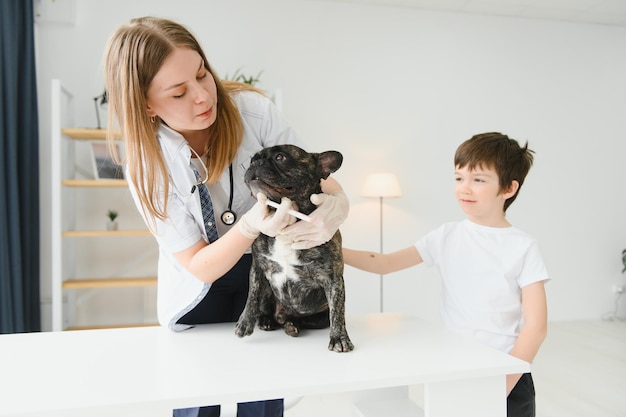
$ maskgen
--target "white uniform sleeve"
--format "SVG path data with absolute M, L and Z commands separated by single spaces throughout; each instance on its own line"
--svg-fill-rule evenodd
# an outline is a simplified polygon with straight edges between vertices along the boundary
M 233 96 L 240 110 L 246 133 L 253 135 L 260 147 L 259 149 L 281 144 L 293 144 L 304 148 L 304 143 L 299 139 L 294 130 L 283 115 L 269 98 L 254 92 L 239 92 Z
M 129 180 L 128 182 L 130 191 L 136 206 L 144 221 L 156 239 L 161 250 L 170 253 L 176 253 L 188 248 L 198 242 L 202 237 L 200 230 L 189 210 L 186 206 L 191 203 L 191 199 L 198 198 L 196 193 L 187 199 L 181 199 L 177 194 L 170 191 L 170 195 L 168 205 L 167 218 L 165 221 L 156 219 L 154 223 L 147 219 L 143 211 L 133 183 Z

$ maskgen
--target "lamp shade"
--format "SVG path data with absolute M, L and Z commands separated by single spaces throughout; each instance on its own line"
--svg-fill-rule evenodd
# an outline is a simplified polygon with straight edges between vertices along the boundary
M 400 197 L 402 193 L 396 174 L 390 173 L 375 173 L 367 176 L 360 194 L 365 197 Z

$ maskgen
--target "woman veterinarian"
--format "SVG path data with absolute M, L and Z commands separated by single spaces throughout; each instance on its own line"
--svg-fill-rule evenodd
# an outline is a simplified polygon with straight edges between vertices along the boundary
M 198 323 L 236 322 L 246 302 L 250 264 L 249 246 L 260 232 L 272 236 L 284 231 L 294 242 L 294 247 L 305 248 L 316 246 L 330 239 L 348 214 L 349 203 L 339 184 L 330 178 L 322 183 L 323 194 L 311 196 L 318 208 L 310 215 L 317 221 L 292 223 L 296 220 L 286 213 L 292 203 L 285 198 L 275 213 L 271 213 L 265 204 L 266 197 L 260 194 L 257 202 L 245 185 L 243 176 L 252 155 L 265 147 L 287 143 L 303 145 L 271 101 L 257 90 L 245 84 L 219 80 L 194 36 L 180 24 L 160 18 L 143 17 L 132 20 L 115 31 L 106 48 L 104 69 L 110 109 L 108 128 L 112 133 L 117 119 L 125 144 L 126 177 L 137 207 L 159 244 L 158 281 L 158 322 L 174 330 L 182 330 Z M 238 417 L 283 416 L 283 399 L 238 404 Z M 174 411 L 174 416 L 220 416 L 220 405 Z

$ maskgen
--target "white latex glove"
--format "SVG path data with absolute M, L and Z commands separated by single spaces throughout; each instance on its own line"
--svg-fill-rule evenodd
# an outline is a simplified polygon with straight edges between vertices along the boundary
M 284 228 L 295 222 L 295 218 L 286 212 L 292 208 L 292 202 L 287 198 L 283 198 L 280 205 L 275 212 L 270 212 L 269 208 L 266 204 L 267 197 L 262 193 L 257 193 L 257 203 L 247 212 L 242 216 L 237 225 L 241 233 L 245 236 L 251 239 L 255 239 L 262 233 L 268 236 L 274 237 Z
M 318 206 L 309 216 L 312 220 L 312 222 L 300 221 L 288 227 L 281 232 L 281 236 L 285 236 L 293 241 L 292 248 L 297 250 L 306 249 L 320 245 L 330 240 L 343 222 L 347 219 L 349 211 L 349 202 L 345 193 L 341 192 L 337 192 L 330 195 L 324 193 L 311 195 L 310 199 L 312 203 Z

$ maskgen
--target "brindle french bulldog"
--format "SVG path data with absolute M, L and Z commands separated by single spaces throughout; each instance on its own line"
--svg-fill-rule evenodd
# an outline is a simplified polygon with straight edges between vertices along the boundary
M 246 305 L 235 327 L 236 336 L 242 337 L 252 334 L 256 323 L 262 330 L 272 330 L 282 327 L 289 336 L 298 336 L 301 329 L 318 329 L 330 327 L 330 337 L 329 350 L 340 352 L 352 351 L 354 347 L 347 333 L 345 322 L 345 292 L 343 276 L 344 267 L 341 236 L 338 230 L 331 240 L 319 246 L 303 250 L 293 250 L 290 242 L 261 234 L 253 243 L 249 293 Z M 309 215 L 316 207 L 310 200 L 310 196 L 321 192 L 320 179 L 325 179 L 340 167 L 343 159 L 342 154 L 336 151 L 328 151 L 320 153 L 308 153 L 295 145 L 277 145 L 260 151 L 252 157 L 251 163 L 245 175 L 245 181 L 254 195 L 261 191 L 271 200 L 279 202 L 283 196 L 295 202 L 300 213 Z

